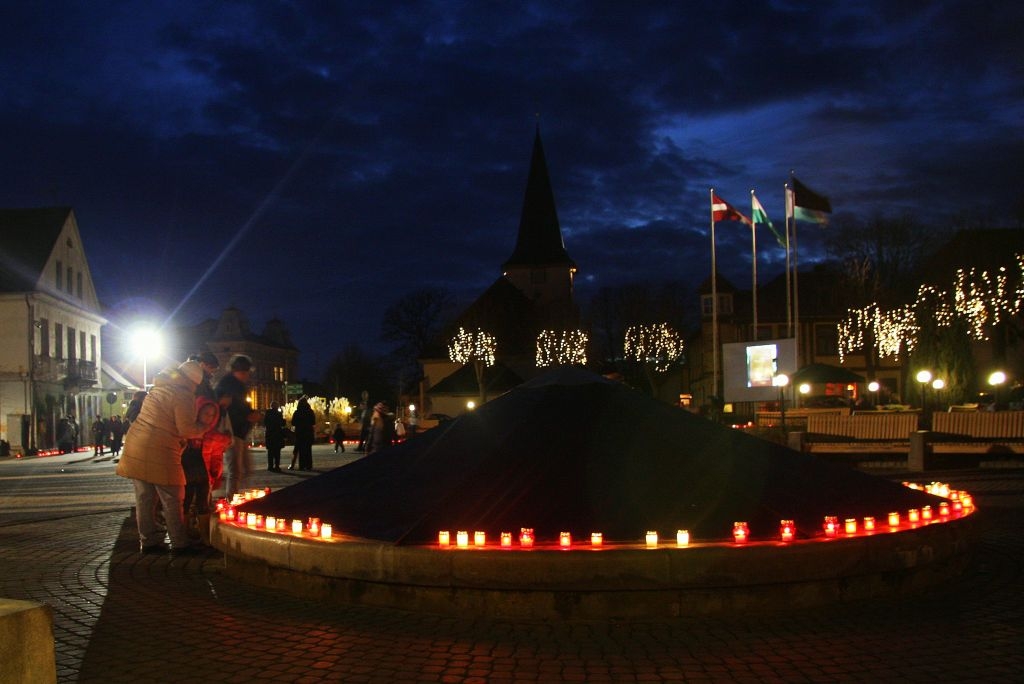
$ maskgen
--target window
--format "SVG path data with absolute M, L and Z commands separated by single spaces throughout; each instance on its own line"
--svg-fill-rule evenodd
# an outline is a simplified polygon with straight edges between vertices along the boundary
M 67 348 L 68 360 L 73 361 L 77 359 L 76 340 L 76 329 L 68 327 L 67 332 Z
M 815 326 L 815 354 L 818 356 L 835 356 L 839 353 L 837 325 L 832 324 L 819 324 Z
M 60 291 L 63 289 L 63 264 L 59 259 L 56 263 L 56 276 L 55 285 L 57 290 Z
M 729 294 L 718 294 L 718 315 L 732 315 L 732 296 Z M 708 295 L 702 295 L 701 300 L 702 315 L 710 318 L 713 314 L 712 305 L 712 297 L 709 293 Z
M 71 266 L 68 266 L 66 270 L 66 283 L 67 293 L 70 294 L 73 292 L 73 284 L 72 280 L 73 270 Z
M 91 334 L 90 337 L 90 356 L 89 358 L 92 363 L 96 363 L 97 357 L 97 338 L 95 334 Z
M 77 298 L 82 300 L 83 294 L 83 275 L 80 271 L 77 274 Z
M 85 331 L 81 331 L 79 334 L 79 358 L 84 360 L 87 358 L 86 351 L 86 341 L 87 337 Z
M 273 369 L 274 375 L 274 380 L 277 382 L 283 382 L 285 378 L 284 377 L 284 367 L 275 366 Z
M 50 357 L 50 339 L 49 320 L 44 318 L 39 321 L 40 347 L 39 355 L 43 357 Z
M 57 323 L 54 327 L 55 358 L 60 359 L 64 358 L 63 345 L 63 335 L 64 333 L 62 324 Z

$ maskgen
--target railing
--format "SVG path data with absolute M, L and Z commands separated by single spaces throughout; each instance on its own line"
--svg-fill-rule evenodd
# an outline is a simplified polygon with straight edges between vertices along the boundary
M 88 380 L 97 381 L 97 369 L 95 363 L 83 360 L 72 360 L 67 361 L 67 376 L 72 379 Z
M 67 374 L 67 361 L 63 359 L 58 359 L 47 356 L 43 356 L 35 355 L 34 360 L 33 379 L 40 381 L 58 381 L 63 379 Z
M 918 430 L 919 414 L 909 412 L 879 412 L 877 413 L 860 413 L 848 416 L 826 415 L 813 415 L 808 417 L 807 431 L 812 435 L 823 435 L 847 437 L 852 439 L 867 440 L 909 441 L 910 434 Z
M 987 412 L 962 412 L 936 413 L 932 416 L 934 432 L 955 435 L 961 435 L 974 438 L 1012 438 L 1024 440 L 1024 411 L 1009 411 Z

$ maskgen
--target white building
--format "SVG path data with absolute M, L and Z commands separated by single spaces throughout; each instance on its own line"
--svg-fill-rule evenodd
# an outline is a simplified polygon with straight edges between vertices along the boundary
M 73 415 L 79 424 L 80 443 L 89 443 L 87 427 L 101 411 L 100 371 L 101 363 L 101 328 L 107 321 L 102 315 L 73 211 L 67 207 L 24 209 L 0 209 L 0 438 L 8 442 L 14 452 L 54 447 L 59 420 Z

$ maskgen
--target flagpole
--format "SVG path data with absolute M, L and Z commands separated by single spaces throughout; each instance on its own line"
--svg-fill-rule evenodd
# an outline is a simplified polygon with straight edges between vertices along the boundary
M 789 336 L 793 336 L 792 307 L 791 290 L 790 241 L 790 223 L 792 216 L 792 208 L 789 184 L 784 184 L 784 195 L 786 210 L 786 239 L 785 243 L 786 259 L 785 275 L 786 293 L 787 331 Z
M 711 219 L 710 227 L 711 249 L 711 278 L 712 300 L 712 336 L 713 358 L 713 373 L 712 396 L 717 396 L 718 374 L 718 307 L 717 292 L 715 230 L 714 209 L 714 189 L 711 188 L 709 194 L 709 203 Z
M 754 200 L 754 191 L 752 188 L 751 193 L 751 223 L 752 249 L 752 282 L 753 322 L 752 341 L 758 341 L 758 307 L 757 284 L 756 228 Z
M 794 350 L 796 367 L 800 369 L 801 365 L 799 352 L 800 346 L 800 331 L 798 269 L 797 225 L 795 217 L 796 198 L 794 185 L 792 198 L 793 212 L 792 252 L 793 284 L 793 308 L 794 330 Z M 791 169 L 791 178 L 794 172 Z

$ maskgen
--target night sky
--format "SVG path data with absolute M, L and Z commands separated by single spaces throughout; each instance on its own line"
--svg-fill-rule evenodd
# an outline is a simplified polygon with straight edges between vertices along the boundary
M 580 268 L 577 293 L 584 300 L 599 288 L 643 278 L 697 283 L 710 273 L 708 188 L 748 214 L 752 187 L 777 226 L 783 223 L 783 187 L 791 168 L 806 185 L 829 197 L 837 216 L 914 213 L 926 226 L 946 226 L 964 214 L 1010 225 L 1024 186 L 1024 3 L 1009 1 L 850 2 L 206 2 L 7 2 L 0 14 L 1 206 L 10 207 L 73 206 L 100 297 L 109 318 L 126 324 L 138 316 L 185 325 L 216 316 L 229 304 L 243 309 L 257 332 L 275 315 L 285 322 L 301 352 L 301 374 L 315 380 L 333 355 L 350 342 L 379 353 L 380 313 L 412 289 L 436 285 L 467 303 L 493 282 L 514 247 L 534 132 L 539 122 L 567 249 Z M 749 233 L 738 222 L 718 225 L 719 267 L 739 285 L 749 282 Z M 762 281 L 781 270 L 784 252 L 759 230 Z M 820 228 L 800 225 L 802 261 L 820 256 Z

